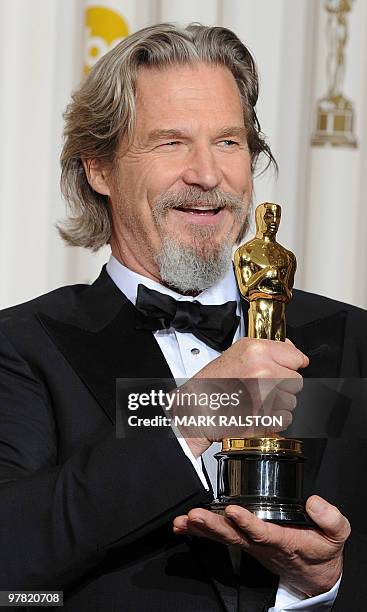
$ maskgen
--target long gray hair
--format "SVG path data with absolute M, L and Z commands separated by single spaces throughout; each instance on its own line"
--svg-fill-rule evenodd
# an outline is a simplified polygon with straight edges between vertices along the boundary
M 70 217 L 62 224 L 57 225 L 60 235 L 70 245 L 87 247 L 95 251 L 110 241 L 112 228 L 108 197 L 95 192 L 88 182 L 82 160 L 100 159 L 112 168 L 120 141 L 126 135 L 130 143 L 133 137 L 135 122 L 135 90 L 139 66 L 163 67 L 175 64 L 183 65 L 198 62 L 211 63 L 227 67 L 235 78 L 241 97 L 248 142 L 253 170 L 261 153 L 265 154 L 269 163 L 276 163 L 262 133 L 255 109 L 258 96 L 258 78 L 255 62 L 249 50 L 231 30 L 221 27 L 208 27 L 198 24 L 192 24 L 182 29 L 172 24 L 166 23 L 148 27 L 132 34 L 99 60 L 79 89 L 74 93 L 65 113 L 64 145 L 61 156 L 61 192 L 69 204 Z

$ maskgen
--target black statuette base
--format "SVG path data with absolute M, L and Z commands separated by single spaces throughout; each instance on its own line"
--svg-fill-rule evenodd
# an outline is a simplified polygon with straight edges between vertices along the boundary
M 223 514 L 225 507 L 231 504 L 239 505 L 247 509 L 263 520 L 283 524 L 310 527 L 315 526 L 306 513 L 303 498 L 303 470 L 305 457 L 282 451 L 278 453 L 270 452 L 223 451 L 215 455 L 218 462 L 218 498 L 208 505 L 209 510 Z
M 237 498 L 239 499 L 229 499 L 225 501 L 214 500 L 207 508 L 218 514 L 223 514 L 226 507 L 232 504 L 238 505 L 245 508 L 264 521 L 268 521 L 279 524 L 283 524 L 307 527 L 315 527 L 315 525 L 306 513 L 304 505 L 280 504 L 278 501 L 274 502 L 257 501 L 252 503 L 245 499 Z

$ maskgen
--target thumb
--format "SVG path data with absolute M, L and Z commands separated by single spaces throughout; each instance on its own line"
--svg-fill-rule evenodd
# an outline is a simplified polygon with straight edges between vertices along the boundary
M 325 500 L 317 495 L 313 495 L 306 501 L 306 510 L 310 517 L 324 533 L 327 537 L 335 542 L 344 543 L 350 535 L 351 529 L 350 524 L 346 517 L 334 506 L 330 504 Z
M 310 362 L 308 356 L 298 349 L 290 339 L 286 338 L 285 341 L 285 343 L 292 346 L 299 352 L 301 359 L 301 365 L 298 367 L 300 368 L 304 368 L 308 366 Z

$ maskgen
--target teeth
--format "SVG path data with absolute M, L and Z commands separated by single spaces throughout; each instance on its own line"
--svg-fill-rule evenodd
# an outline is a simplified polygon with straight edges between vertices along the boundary
M 205 207 L 203 208 L 196 207 L 194 208 L 189 208 L 189 210 L 192 210 L 202 212 L 208 212 L 216 210 L 217 209 Z
M 219 206 L 218 208 L 200 207 L 185 207 L 183 208 L 179 207 L 175 210 L 180 210 L 184 212 L 199 213 L 216 213 L 220 210 Z

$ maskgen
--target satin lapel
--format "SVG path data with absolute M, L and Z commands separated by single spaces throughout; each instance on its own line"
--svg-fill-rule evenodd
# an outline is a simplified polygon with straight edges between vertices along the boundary
M 135 330 L 135 309 L 131 304 L 115 286 L 104 270 L 96 283 L 85 290 L 75 309 L 66 315 L 64 320 L 57 320 L 41 313 L 37 315 L 44 328 L 58 348 L 104 410 L 112 422 L 115 422 L 115 394 L 116 378 L 161 378 L 172 379 L 172 374 L 152 333 L 144 330 Z

